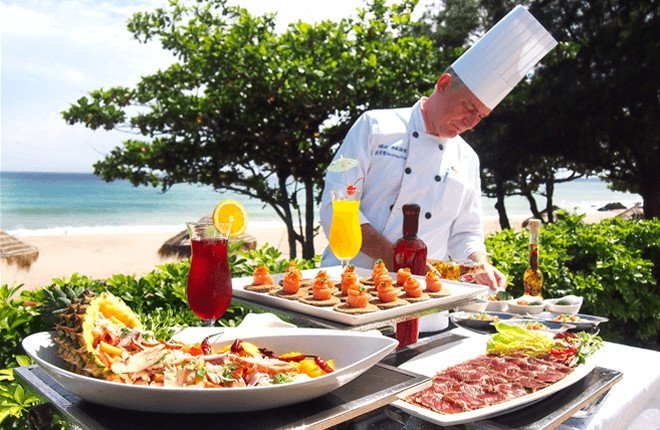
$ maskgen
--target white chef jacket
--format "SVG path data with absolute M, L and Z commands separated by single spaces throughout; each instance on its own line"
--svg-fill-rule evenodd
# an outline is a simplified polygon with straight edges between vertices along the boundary
M 403 217 L 402 206 L 409 203 L 420 205 L 419 228 L 418 235 L 427 245 L 429 258 L 444 259 L 464 259 L 477 250 L 486 253 L 482 225 L 481 190 L 478 155 L 460 136 L 449 139 L 428 134 L 423 119 L 420 100 L 411 108 L 366 111 L 362 114 L 348 132 L 334 159 L 342 157 L 358 160 L 359 166 L 343 172 L 327 172 L 320 210 L 321 226 L 329 237 L 332 211 L 330 190 L 344 187 L 362 177 L 365 183 L 357 186 L 363 189 L 360 206 L 360 224 L 369 223 L 393 243 L 402 236 Z M 356 266 L 371 269 L 375 260 L 361 252 L 350 262 Z M 327 246 L 322 257 L 321 266 L 337 265 L 339 261 Z

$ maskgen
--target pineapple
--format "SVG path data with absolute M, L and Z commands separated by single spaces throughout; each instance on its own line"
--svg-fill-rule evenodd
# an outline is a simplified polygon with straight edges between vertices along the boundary
M 52 287 L 45 294 L 46 298 L 45 309 L 61 307 L 49 313 L 44 311 L 45 315 L 56 314 L 54 342 L 58 345 L 58 355 L 68 364 L 69 370 L 84 375 L 109 379 L 113 379 L 112 373 L 97 355 L 95 349 L 99 342 L 95 334 L 95 324 L 101 318 L 108 319 L 117 325 L 124 326 L 128 329 L 141 329 L 142 325 L 137 316 L 121 299 L 108 292 L 103 292 L 98 295 L 88 290 L 74 298 L 76 291 Z M 61 305 L 71 303 L 62 310 Z

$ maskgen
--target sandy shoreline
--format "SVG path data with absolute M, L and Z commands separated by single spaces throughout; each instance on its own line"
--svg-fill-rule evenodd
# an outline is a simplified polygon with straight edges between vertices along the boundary
M 18 238 L 38 247 L 40 252 L 39 257 L 27 272 L 2 262 L 0 268 L 0 284 L 18 285 L 23 283 L 25 288 L 32 289 L 48 285 L 53 278 L 69 278 L 74 272 L 96 279 L 105 279 L 114 274 L 141 275 L 152 271 L 156 266 L 178 260 L 174 258 L 161 258 L 158 254 L 158 250 L 165 241 L 175 235 L 178 231 L 165 232 L 100 234 L 72 234 L 52 236 L 27 236 Z M 280 250 L 285 258 L 289 254 L 285 228 L 270 228 L 248 228 L 246 232 L 256 238 L 258 248 L 267 243 Z M 588 215 L 584 221 L 594 222 L 617 215 L 621 211 L 610 211 Z M 484 220 L 484 231 L 488 233 L 500 230 L 499 223 L 495 217 Z M 328 243 L 323 234 L 315 238 L 315 251 L 319 255 Z M 510 222 L 515 230 L 520 230 L 523 218 L 510 218 Z

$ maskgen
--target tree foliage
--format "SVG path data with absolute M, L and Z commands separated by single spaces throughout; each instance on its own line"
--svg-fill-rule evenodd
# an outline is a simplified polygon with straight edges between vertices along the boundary
M 638 193 L 643 197 L 645 218 L 660 217 L 660 133 L 660 79 L 660 2 L 656 0 L 642 2 L 589 0 L 539 1 L 537 9 L 545 18 L 553 33 L 562 43 L 557 59 L 545 72 L 544 92 L 548 94 L 546 130 L 549 138 L 560 142 L 559 148 L 575 160 L 602 174 L 614 189 Z
M 291 257 L 296 257 L 296 245 L 301 244 L 304 258 L 311 258 L 315 252 L 313 247 L 315 204 L 319 200 L 324 170 L 350 125 L 365 109 L 410 104 L 433 86 L 436 71 L 429 39 L 411 34 L 410 15 L 417 1 L 405 0 L 399 5 L 386 6 L 384 0 L 373 0 L 353 18 L 309 24 L 299 21 L 278 35 L 273 15 L 253 16 L 243 8 L 229 5 L 225 0 L 195 1 L 173 0 L 165 8 L 134 14 L 127 27 L 143 44 L 156 38 L 177 59 L 172 65 L 143 78 L 134 88 L 118 87 L 91 91 L 62 113 L 69 124 L 82 123 L 93 129 L 121 129 L 139 133 L 138 137 L 126 140 L 95 165 L 95 172 L 106 180 L 127 179 L 134 185 L 160 186 L 165 190 L 179 182 L 206 184 L 257 199 L 272 207 L 287 227 Z
M 553 220 L 553 193 L 558 171 L 569 171 L 569 179 L 599 173 L 614 189 L 642 194 L 646 218 L 657 217 L 660 212 L 659 136 L 657 119 L 660 115 L 660 51 L 658 16 L 658 1 L 641 2 L 589 0 L 536 0 L 523 3 L 559 42 L 527 78 L 523 80 L 485 120 L 465 137 L 480 155 L 483 170 L 484 190 L 489 197 L 495 197 L 502 227 L 509 228 L 505 205 L 505 196 L 522 195 L 529 199 L 531 212 L 538 217 L 544 209 Z M 426 17 L 433 24 L 423 27 L 428 31 L 438 31 L 447 20 L 446 15 L 451 11 L 465 14 L 460 22 L 474 24 L 473 30 L 462 29 L 463 34 L 478 35 L 493 25 L 519 2 L 496 0 L 480 0 L 467 3 L 476 7 L 451 7 L 454 2 L 446 2 L 447 9 L 437 8 L 435 13 Z M 540 193 L 546 197 L 544 208 L 540 207 L 533 196 Z M 466 37 L 464 46 L 470 45 Z

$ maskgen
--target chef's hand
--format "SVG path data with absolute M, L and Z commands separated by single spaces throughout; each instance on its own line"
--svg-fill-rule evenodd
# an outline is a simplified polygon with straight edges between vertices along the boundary
M 502 290 L 506 289 L 507 285 L 507 277 L 496 268 L 488 263 L 484 263 L 484 271 L 476 275 L 475 278 L 476 283 L 484 285 L 488 285 L 492 290 Z
M 470 260 L 483 264 L 485 270 L 475 276 L 475 282 L 484 285 L 488 285 L 493 290 L 504 290 L 507 286 L 507 277 L 496 268 L 490 264 L 490 263 L 486 254 L 479 252 L 475 252 L 469 256 Z

